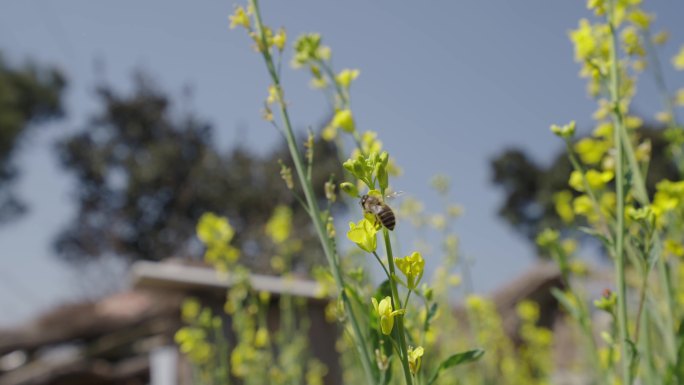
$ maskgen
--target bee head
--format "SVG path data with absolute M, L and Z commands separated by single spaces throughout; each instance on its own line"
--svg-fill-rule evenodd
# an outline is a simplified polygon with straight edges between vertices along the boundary
M 361 198 L 361 199 L 360 203 L 362 207 L 364 206 L 369 196 L 367 195 L 363 195 Z

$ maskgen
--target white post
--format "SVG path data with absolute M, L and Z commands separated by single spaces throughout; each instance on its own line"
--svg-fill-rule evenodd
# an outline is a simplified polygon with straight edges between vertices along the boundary
M 150 385 L 178 385 L 178 354 L 177 347 L 173 346 L 162 346 L 152 350 L 150 353 Z

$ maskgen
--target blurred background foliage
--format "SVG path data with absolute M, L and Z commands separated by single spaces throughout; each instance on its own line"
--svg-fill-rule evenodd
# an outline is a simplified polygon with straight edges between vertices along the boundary
M 178 114 L 173 108 L 173 102 L 147 75 L 139 73 L 133 77 L 134 89 L 128 96 L 107 85 L 97 87 L 96 94 L 101 107 L 84 128 L 60 141 L 57 147 L 62 166 L 76 178 L 77 215 L 56 240 L 55 247 L 62 258 L 73 262 L 110 255 L 130 260 L 159 260 L 172 256 L 197 259 L 203 250 L 194 237 L 196 223 L 202 213 L 209 211 L 226 215 L 233 219 L 238 234 L 233 243 L 243 251 L 249 266 L 259 272 L 269 271 L 269 264 L 262 257 L 272 253 L 264 239 L 264 224 L 278 203 L 292 207 L 296 232 L 304 244 L 294 266 L 305 272 L 319 257 L 305 213 L 288 192 L 279 175 L 278 159 L 286 159 L 284 143 L 264 156 L 257 155 L 237 143 L 226 152 L 218 148 L 214 139 L 214 127 L 190 112 Z M 334 147 L 319 141 L 316 145 L 317 160 L 321 166 L 314 175 L 319 196 L 323 199 L 323 186 L 330 174 L 342 174 Z
M 208 211 L 220 213 L 233 219 L 238 235 L 233 243 L 243 251 L 247 266 L 259 272 L 271 272 L 271 266 L 263 256 L 274 253 L 265 237 L 264 225 L 277 205 L 284 204 L 292 209 L 295 235 L 301 240 L 301 250 L 291 263 L 296 272 L 306 273 L 319 258 L 318 247 L 306 215 L 281 180 L 278 161 L 288 159 L 284 142 L 262 155 L 249 150 L 238 142 L 226 150 L 220 149 L 214 139 L 215 126 L 186 109 L 175 108 L 173 99 L 145 73 L 137 71 L 132 78 L 133 91 L 126 93 L 109 84 L 100 84 L 93 91 L 98 107 L 85 126 L 65 132 L 57 142 L 56 152 L 63 169 L 73 176 L 73 198 L 76 203 L 76 215 L 55 238 L 54 246 L 58 257 L 75 265 L 104 258 L 115 258 L 127 263 L 139 260 L 161 260 L 170 256 L 200 260 L 203 250 L 195 236 L 195 226 L 201 214 Z M 0 221 L 7 222 L 18 217 L 28 208 L 12 191 L 12 184 L 20 173 L 11 159 L 26 143 L 31 129 L 48 120 L 58 121 L 63 115 L 63 91 L 69 82 L 59 71 L 32 63 L 12 67 L 0 57 Z M 325 200 L 323 187 L 331 174 L 342 175 L 335 146 L 318 140 L 315 144 L 316 169 L 313 175 L 319 198 Z
M 547 251 L 539 247 L 535 241 L 536 236 L 547 228 L 557 229 L 567 236 L 572 235 L 583 243 L 592 242 L 592 238 L 577 230 L 577 226 L 585 226 L 587 222 L 578 217 L 572 222 L 565 221 L 559 216 L 554 196 L 562 191 L 571 191 L 574 198 L 582 194 L 576 191 L 568 189 L 568 181 L 573 170 L 564 147 L 559 147 L 550 164 L 543 165 L 533 159 L 532 155 L 519 148 L 508 148 L 491 159 L 492 180 L 495 186 L 504 191 L 504 198 L 498 210 L 498 215 L 517 233 L 528 240 L 531 246 L 537 247 L 537 255 L 545 258 L 549 257 Z M 650 142 L 651 152 L 649 171 L 647 175 L 647 189 L 652 199 L 656 186 L 660 180 L 677 180 L 680 175 L 668 149 L 669 143 L 666 137 L 666 127 L 656 124 L 646 124 L 635 132 L 641 140 Z M 575 144 L 590 136 L 586 135 L 575 138 Z
M 19 170 L 13 160 L 16 152 L 20 150 L 31 130 L 41 123 L 61 117 L 63 113 L 62 95 L 66 85 L 64 76 L 56 69 L 30 62 L 22 65 L 14 65 L 5 60 L 0 51 L 0 223 L 4 223 L 17 218 L 28 209 L 27 205 L 13 192 L 12 187 L 19 175 Z

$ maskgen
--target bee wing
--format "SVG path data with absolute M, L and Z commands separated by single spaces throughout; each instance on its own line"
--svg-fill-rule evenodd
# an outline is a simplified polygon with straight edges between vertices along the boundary
M 386 195 L 386 200 L 391 200 L 395 199 L 400 196 L 404 194 L 404 192 L 402 191 L 398 191 L 394 192 L 391 192 Z

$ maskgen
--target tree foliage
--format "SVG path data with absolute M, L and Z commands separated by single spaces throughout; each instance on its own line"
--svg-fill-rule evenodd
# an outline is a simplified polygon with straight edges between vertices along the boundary
M 195 227 L 199 216 L 208 211 L 229 217 L 237 235 L 232 244 L 240 248 L 247 264 L 258 270 L 268 270 L 267 261 L 274 251 L 264 234 L 264 226 L 277 204 L 287 204 L 293 209 L 294 236 L 303 239 L 303 248 L 294 262 L 302 268 L 319 259 L 320 252 L 306 213 L 296 202 L 280 177 L 278 159 L 287 159 L 284 143 L 265 156 L 256 155 L 235 142 L 230 151 L 221 151 L 216 144 L 212 125 L 190 114 L 175 115 L 170 98 L 143 75 L 137 75 L 134 90 L 129 96 L 106 86 L 98 87 L 96 94 L 102 107 L 83 129 L 59 143 L 58 148 L 62 166 L 76 177 L 78 214 L 56 241 L 56 248 L 60 256 L 74 262 L 106 256 L 116 256 L 129 260 L 158 260 L 170 257 L 199 257 L 202 251 L 195 237 Z M 331 173 L 341 175 L 334 147 L 321 142 L 315 144 L 317 171 L 313 176 L 319 198 L 324 196 L 323 186 Z
M 534 244 L 535 237 L 545 228 L 552 228 L 567 232 L 584 223 L 575 223 L 569 224 L 562 221 L 555 209 L 554 194 L 562 190 L 568 190 L 568 181 L 572 168 L 564 148 L 560 148 L 552 163 L 545 167 L 533 161 L 530 155 L 517 148 L 511 148 L 505 150 L 491 161 L 491 165 L 494 184 L 504 190 L 505 198 L 498 211 L 499 216 L 512 226 L 515 231 L 529 240 Z M 667 151 L 668 143 L 665 138 L 663 129 L 655 127 L 645 127 L 638 130 L 638 135 L 651 142 L 651 160 L 647 176 L 647 188 L 652 197 L 656 182 L 664 179 L 675 180 L 679 178 L 676 167 L 670 158 Z M 573 192 L 577 197 L 580 193 Z
M 62 93 L 66 85 L 64 77 L 55 69 L 39 66 L 31 63 L 18 67 L 9 65 L 0 54 L 0 223 L 13 219 L 25 212 L 27 208 L 26 204 L 16 194 L 13 190 L 13 185 L 19 174 L 19 170 L 13 159 L 23 139 L 31 129 L 40 123 L 62 115 Z

